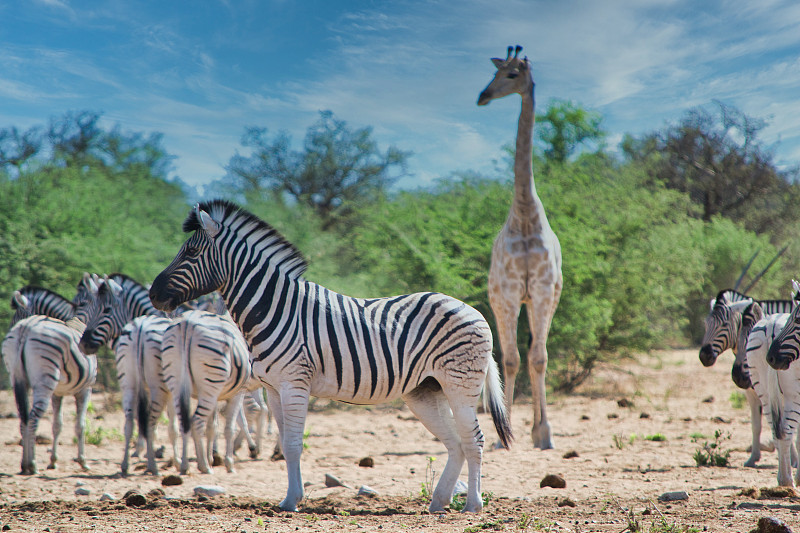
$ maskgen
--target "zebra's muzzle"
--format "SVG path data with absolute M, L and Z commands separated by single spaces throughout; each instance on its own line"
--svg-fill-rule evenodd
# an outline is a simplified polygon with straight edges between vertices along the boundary
M 714 365 L 718 355 L 710 344 L 705 344 L 707 345 L 702 346 L 699 353 L 699 358 L 701 362 L 705 367 L 709 367 Z
M 792 362 L 791 357 L 781 354 L 780 345 L 774 342 L 770 347 L 766 359 L 768 364 L 776 370 L 787 370 Z
M 733 381 L 736 385 L 738 387 L 745 390 L 751 388 L 752 385 L 748 371 L 743 364 L 738 363 L 733 365 L 731 376 Z

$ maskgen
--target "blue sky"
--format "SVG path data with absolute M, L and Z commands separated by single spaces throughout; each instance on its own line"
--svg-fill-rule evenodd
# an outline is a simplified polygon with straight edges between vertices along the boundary
M 144 1 L 0 0 L 0 128 L 38 126 L 71 110 L 102 112 L 104 125 L 130 132 L 163 133 L 163 147 L 175 157 L 173 175 L 195 186 L 221 178 L 231 156 L 242 150 L 240 140 L 246 126 L 266 127 L 272 133 L 287 131 L 298 146 L 320 110 L 329 110 L 352 127 L 370 126 L 379 144 L 413 152 L 401 187 L 423 186 L 454 171 L 471 170 L 489 173 L 515 135 L 519 97 L 510 97 L 479 109 L 476 98 L 495 72 L 489 57 L 504 56 L 507 45 L 521 44 L 533 64 L 538 108 L 541 112 L 551 98 L 570 99 L 603 115 L 610 148 L 614 149 L 624 133 L 642 134 L 679 120 L 687 109 L 717 99 L 770 122 L 760 138 L 774 149 L 779 165 L 800 164 L 800 2 L 765 0 L 520 1 L 470 0 L 317 1 L 265 0 Z

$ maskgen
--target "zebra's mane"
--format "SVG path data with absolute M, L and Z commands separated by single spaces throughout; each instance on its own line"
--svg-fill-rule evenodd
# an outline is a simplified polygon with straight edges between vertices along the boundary
M 301 252 L 272 226 L 251 213 L 232 202 L 220 199 L 210 201 L 201 202 L 198 208 L 209 214 L 214 221 L 238 233 L 244 228 L 249 238 L 259 242 L 267 243 L 272 248 L 278 248 L 281 252 L 275 256 L 277 260 L 275 266 L 293 277 L 300 277 L 307 270 L 307 263 Z M 197 215 L 197 211 L 193 209 L 183 223 L 183 231 L 187 233 L 203 229 L 203 226 Z
M 718 304 L 727 302 L 730 303 L 741 301 L 749 298 L 748 296 L 733 289 L 722 289 L 718 294 L 716 298 Z
M 34 285 L 26 285 L 18 291 L 29 300 L 38 299 L 42 299 L 50 297 L 62 302 L 72 305 L 72 303 L 61 295 L 49 289 Z M 12 297 L 12 308 L 16 309 L 17 305 L 15 300 Z

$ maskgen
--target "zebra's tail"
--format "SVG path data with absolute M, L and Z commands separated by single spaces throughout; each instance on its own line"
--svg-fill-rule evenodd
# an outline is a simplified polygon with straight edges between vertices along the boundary
M 21 425 L 26 426 L 28 424 L 30 408 L 29 408 L 27 388 L 25 382 L 15 376 L 13 385 L 14 393 Z
M 143 384 L 142 378 L 139 382 L 137 394 L 137 415 L 139 430 L 139 434 L 146 439 L 150 439 L 149 430 L 150 404 L 150 398 Z
M 497 364 L 492 356 L 489 363 L 487 374 L 485 380 L 485 386 L 483 399 L 484 403 L 484 409 L 489 411 L 503 447 L 509 450 L 513 437 L 511 426 L 504 400 L 502 383 L 500 377 Z
M 188 353 L 182 353 L 180 371 L 178 378 L 178 413 L 182 434 L 188 434 L 191 430 L 191 395 L 192 389 L 190 377 Z
M 776 439 L 781 439 L 785 438 L 783 404 L 783 393 L 780 386 L 778 371 L 770 367 L 768 370 L 768 389 L 769 405 L 771 417 L 773 437 Z

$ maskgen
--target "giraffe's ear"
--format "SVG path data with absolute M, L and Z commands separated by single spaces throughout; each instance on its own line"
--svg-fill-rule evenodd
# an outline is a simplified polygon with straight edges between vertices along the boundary
M 505 62 L 505 60 L 498 58 L 491 58 L 491 60 L 494 65 L 497 69 L 501 68 Z

